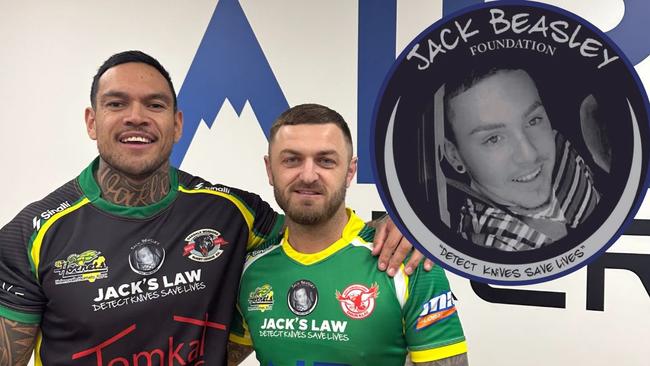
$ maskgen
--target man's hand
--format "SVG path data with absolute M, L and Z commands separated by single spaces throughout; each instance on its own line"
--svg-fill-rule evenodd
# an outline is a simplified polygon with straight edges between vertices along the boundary
M 413 246 L 402 234 L 388 215 L 384 215 L 382 218 L 370 222 L 369 225 L 374 227 L 376 231 L 374 239 L 374 246 L 372 252 L 373 255 L 379 255 L 378 268 L 382 271 L 387 270 L 388 275 L 392 277 L 397 273 L 402 262 L 411 251 Z M 412 255 L 405 267 L 405 272 L 410 276 L 425 256 L 415 249 Z M 424 263 L 424 269 L 428 271 L 432 269 L 434 264 L 431 260 L 426 259 Z

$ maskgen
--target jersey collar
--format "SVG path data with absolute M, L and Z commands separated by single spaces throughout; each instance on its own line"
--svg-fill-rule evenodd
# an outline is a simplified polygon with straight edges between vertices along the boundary
M 286 255 L 297 262 L 304 265 L 311 265 L 322 261 L 344 248 L 357 237 L 360 231 L 364 228 L 365 224 L 362 219 L 357 216 L 351 208 L 346 208 L 349 219 L 343 230 L 342 237 L 322 251 L 309 254 L 298 252 L 290 245 L 288 240 L 289 232 L 288 228 L 285 230 L 281 245 Z
M 178 173 L 176 169 L 170 166 L 169 172 L 170 184 L 170 188 L 169 192 L 163 199 L 156 203 L 151 205 L 135 207 L 122 206 L 114 204 L 106 200 L 101 197 L 101 190 L 94 177 L 94 173 L 97 169 L 99 162 L 98 156 L 89 166 L 82 171 L 77 180 L 84 194 L 95 207 L 114 215 L 140 219 L 150 217 L 154 215 L 170 205 L 174 200 L 178 193 Z

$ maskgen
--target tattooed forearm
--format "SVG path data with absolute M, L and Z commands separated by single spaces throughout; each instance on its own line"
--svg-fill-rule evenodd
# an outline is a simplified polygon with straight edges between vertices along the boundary
M 34 347 L 35 337 L 38 327 L 37 325 L 32 325 L 16 322 L 0 317 L 0 365 L 5 366 L 24 366 L 28 364 Z
M 435 361 L 428 362 L 422 363 L 415 363 L 416 366 L 469 366 L 468 361 L 467 354 L 465 353 L 459 355 Z
M 233 366 L 238 365 L 249 355 L 253 352 L 253 347 L 249 346 L 242 345 L 229 341 L 227 346 L 228 360 L 228 366 Z
M 134 179 L 108 165 L 108 164 L 100 160 L 100 165 L 98 169 L 96 178 L 102 192 L 102 197 L 110 202 L 119 205 L 132 207 L 149 205 L 158 202 L 169 192 L 170 184 L 168 170 L 168 164 L 164 164 L 157 170 L 151 174 L 139 180 Z

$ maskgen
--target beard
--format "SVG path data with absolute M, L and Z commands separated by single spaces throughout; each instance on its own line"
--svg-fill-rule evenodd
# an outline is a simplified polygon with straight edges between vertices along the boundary
M 321 208 L 313 204 L 304 204 L 300 202 L 290 202 L 290 199 L 285 192 L 290 192 L 295 190 L 294 185 L 288 186 L 285 191 L 280 191 L 274 182 L 274 194 L 276 201 L 288 218 L 300 225 L 316 225 L 325 222 L 333 217 L 345 200 L 346 188 L 345 183 L 332 193 L 330 197 L 326 200 Z M 296 184 L 299 188 L 320 188 L 320 192 L 327 192 L 323 187 L 318 184 L 305 186 L 306 185 Z

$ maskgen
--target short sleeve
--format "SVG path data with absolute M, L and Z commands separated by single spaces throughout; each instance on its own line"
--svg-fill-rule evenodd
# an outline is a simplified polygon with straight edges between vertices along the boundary
M 231 323 L 229 336 L 229 340 L 235 343 L 248 346 L 252 346 L 252 340 L 245 321 L 243 317 L 242 312 L 239 306 L 237 304 Z
M 425 272 L 421 264 L 408 279 L 408 290 L 407 299 L 403 308 L 403 314 L 407 346 L 413 362 L 429 362 L 455 356 L 467 352 L 465 339 L 459 316 L 454 302 L 454 298 L 444 271 L 440 266 L 436 266 L 429 272 Z
M 39 324 L 46 300 L 37 279 L 28 256 L 28 249 L 32 238 L 36 231 L 33 227 L 29 208 L 24 210 L 9 223 L 0 229 L 0 285 L 2 289 L 0 293 L 0 316 L 15 321 L 28 324 Z
M 284 215 L 279 214 L 273 210 L 269 204 L 256 194 L 236 189 L 232 189 L 232 194 L 238 198 L 244 205 L 251 215 L 252 219 L 251 233 L 247 246 L 247 250 L 251 251 L 257 248 L 268 239 L 273 238 L 279 235 L 284 225 Z

